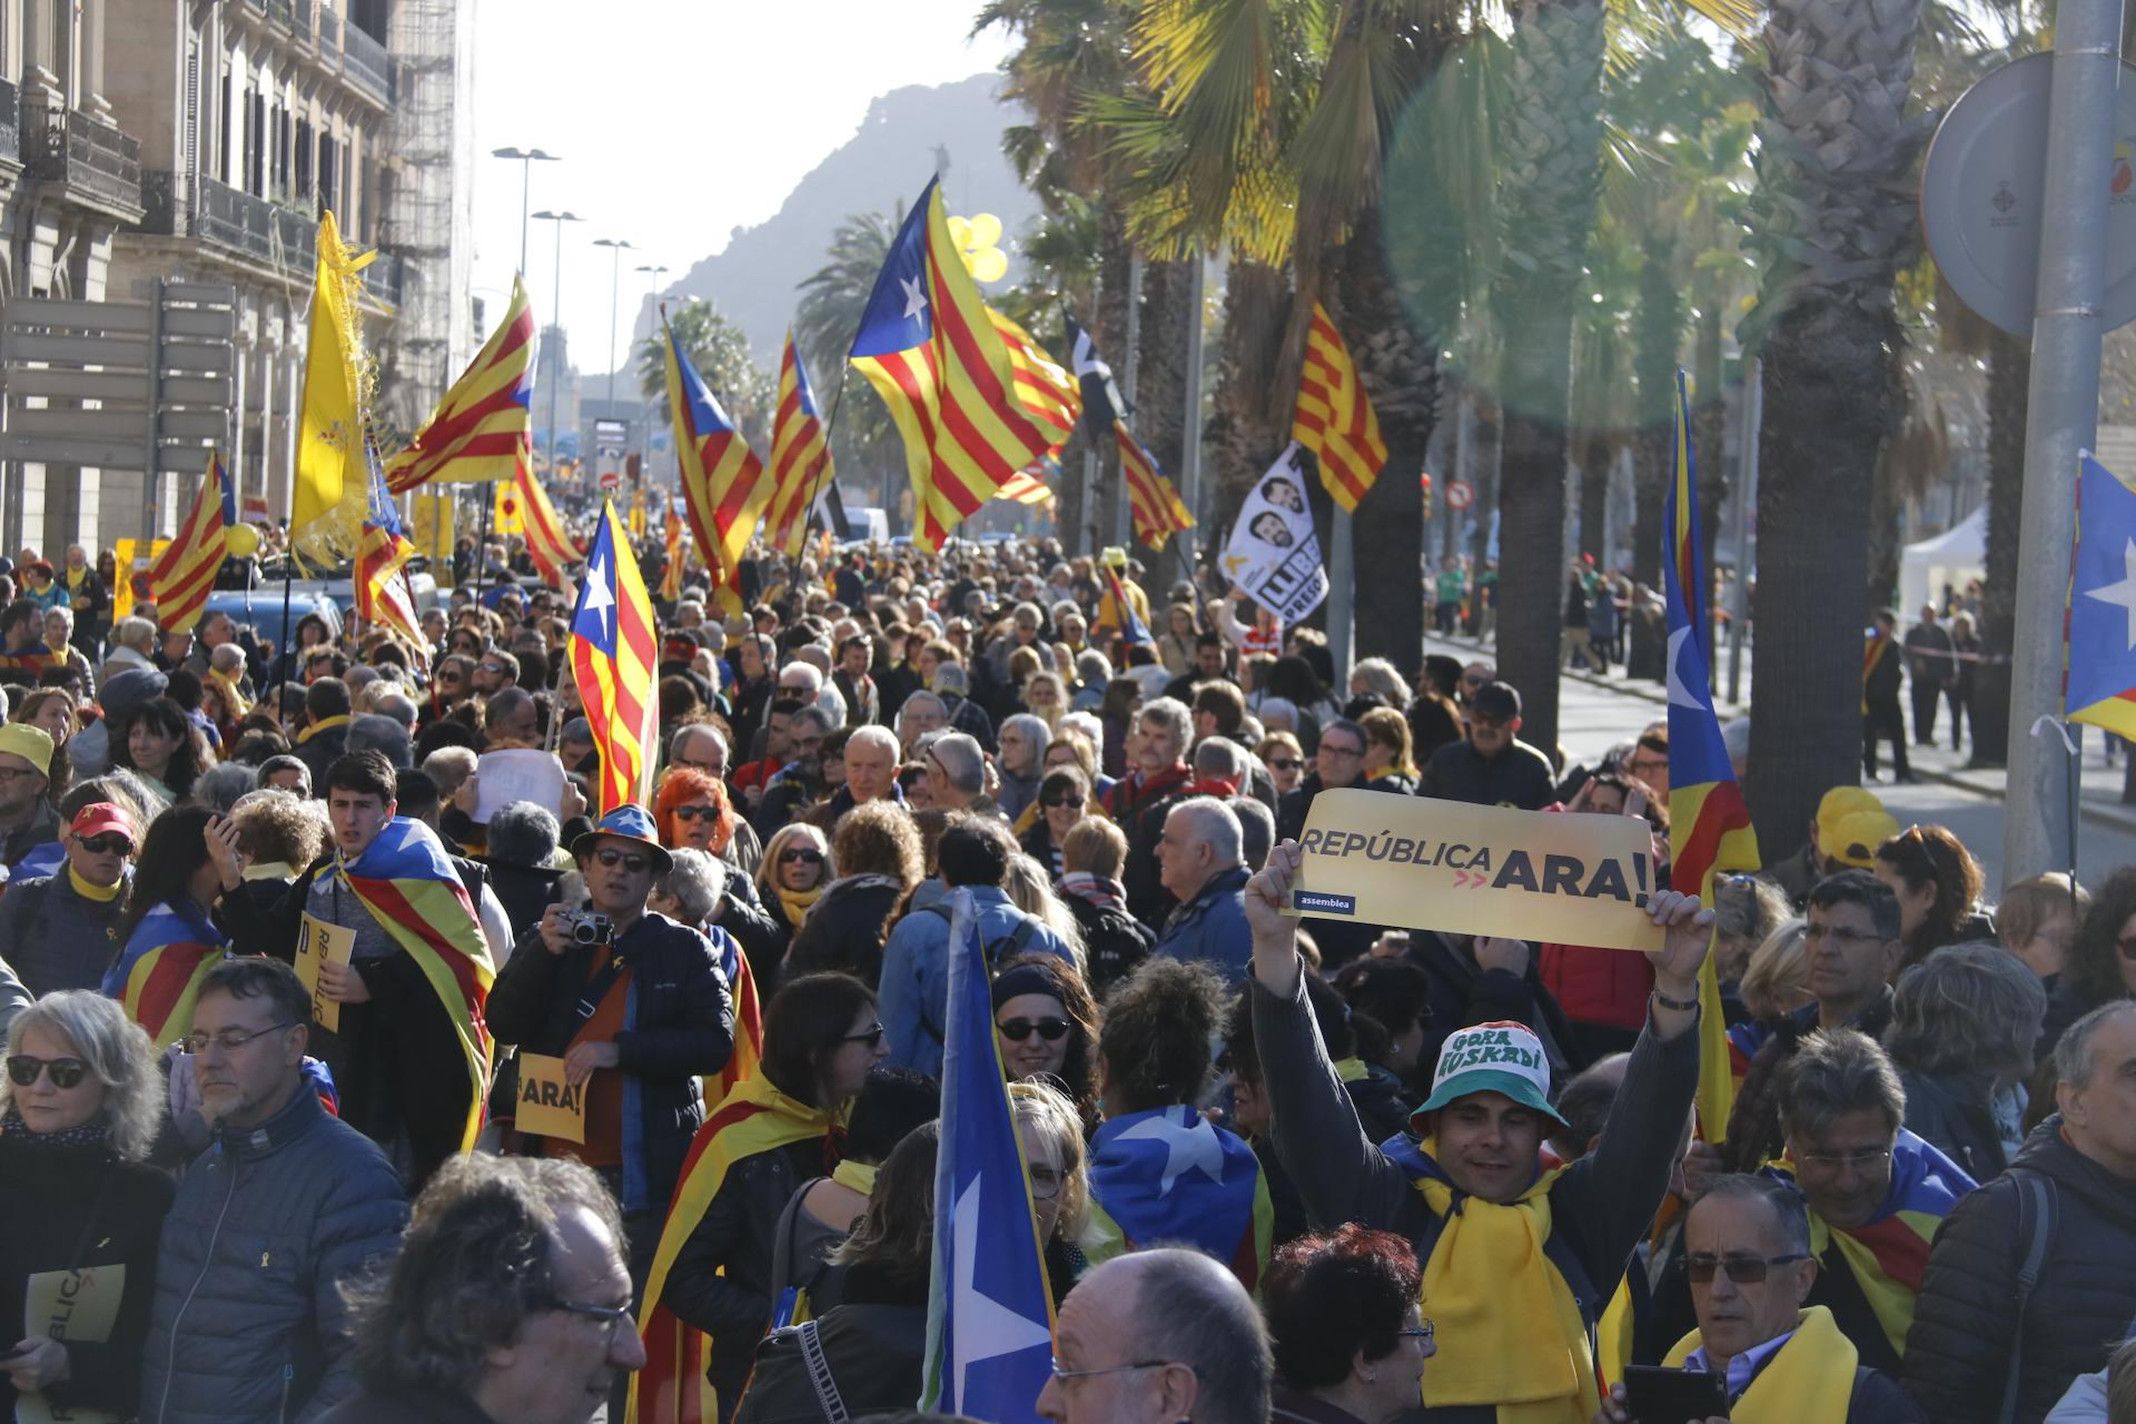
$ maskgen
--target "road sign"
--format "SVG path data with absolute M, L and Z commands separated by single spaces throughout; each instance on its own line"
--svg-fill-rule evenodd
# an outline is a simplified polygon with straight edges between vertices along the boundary
M 614 469 L 605 469 L 598 475 L 598 484 L 601 491 L 605 494 L 615 494 L 621 489 L 622 479 L 621 472 Z
M 1465 481 L 1456 479 L 1448 484 L 1445 495 L 1448 507 L 1457 512 L 1467 510 L 1473 502 L 1474 494 L 1472 486 Z
M 1983 78 L 1956 101 L 1937 129 L 1924 166 L 1920 203 L 1925 239 L 1943 275 L 1964 302 L 1985 319 L 2015 336 L 2032 335 L 2041 227 L 2056 216 L 2042 211 L 2053 56 L 2042 52 L 2013 61 Z M 2106 290 L 2102 313 L 2106 331 L 2136 320 L 2136 154 L 2136 68 L 2124 63 L 2114 127 L 2115 140 L 2107 215 Z

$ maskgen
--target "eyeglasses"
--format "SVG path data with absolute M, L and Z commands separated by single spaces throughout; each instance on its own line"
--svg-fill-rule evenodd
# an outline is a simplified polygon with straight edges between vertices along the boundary
M 133 850 L 133 843 L 122 835 L 106 834 L 88 838 L 76 837 L 77 842 L 87 851 L 97 854 L 115 854 L 123 856 L 130 855 Z
M 53 1087 L 64 1090 L 79 1086 L 87 1072 L 87 1064 L 81 1059 L 69 1057 L 45 1059 L 17 1053 L 7 1059 L 8 1076 L 17 1087 L 28 1087 L 34 1084 L 41 1074 L 49 1072 Z
M 878 1021 L 868 1029 L 859 1033 L 843 1035 L 838 1041 L 842 1043 L 855 1042 L 864 1042 L 872 1049 L 880 1045 L 886 1034 L 884 1026 Z
M 1051 1362 L 1051 1375 L 1053 1380 L 1059 1383 L 1138 1370 L 1166 1368 L 1178 1363 L 1169 1361 L 1144 1361 L 1099 1368 L 1077 1370 L 1065 1368 L 1056 1356 Z
M 39 775 L 33 767 L 17 768 L 0 765 L 0 785 L 12 784 L 18 778 L 30 775 Z
M 1891 1148 L 1863 1149 L 1847 1153 L 1837 1154 L 1806 1152 L 1789 1152 L 1798 1166 L 1807 1166 L 1829 1171 L 1850 1168 L 1863 1173 L 1871 1172 L 1890 1162 L 1894 1154 Z
M 712 806 L 693 806 L 677 806 L 672 813 L 679 821 L 690 822 L 700 819 L 716 819 L 719 813 L 717 808 Z
M 1812 923 L 1805 928 L 1804 935 L 1805 944 L 1816 944 L 1829 938 L 1843 948 L 1863 943 L 1883 943 L 1889 938 L 1872 931 L 1861 931 L 1846 927 Z
M 1402 1328 L 1396 1332 L 1398 1338 L 1419 1340 L 1428 1344 L 1435 1340 L 1435 1323 L 1427 1318 L 1420 1320 L 1419 1326 Z
M 503 664 L 486 660 L 478 666 L 480 671 L 492 673 L 502 673 L 507 670 Z
M 255 1040 L 277 1032 L 298 1026 L 297 1021 L 284 1021 L 248 1034 L 236 1029 L 225 1029 L 214 1035 L 197 1032 L 188 1035 L 180 1041 L 186 1053 L 197 1056 L 205 1053 L 210 1045 L 218 1047 L 226 1054 L 233 1054 Z
M 1350 747 L 1346 745 L 1331 743 L 1323 739 L 1319 746 L 1321 750 L 1336 756 L 1345 757 L 1360 757 L 1363 753 L 1362 747 Z
M 564 1312 L 601 1321 L 605 1342 L 612 1342 L 617 1329 L 628 1323 L 635 1330 L 635 1322 L 629 1306 L 606 1306 L 592 1303 L 568 1301 L 554 1296 L 539 1299 L 536 1303 L 540 1308 Z
M 1278 759 L 1267 762 L 1271 771 L 1286 772 L 1297 769 L 1301 764 L 1297 759 Z
M 1085 798 L 1079 797 L 1060 797 L 1044 799 L 1041 805 L 1046 809 L 1081 809 L 1085 804 Z
M 632 854 L 609 847 L 596 850 L 593 858 L 602 866 L 612 868 L 620 865 L 630 873 L 640 873 L 648 869 L 651 863 L 650 857 L 642 854 Z
M 1063 1038 L 1070 1030 L 1071 1024 L 1064 1019 L 1050 1018 L 1035 1020 L 1016 1018 L 996 1024 L 1000 1034 L 1013 1042 L 1025 1042 L 1034 1031 L 1046 1042 L 1055 1042 Z
M 778 858 L 781 865 L 789 864 L 822 865 L 824 858 L 822 852 L 813 848 L 799 847 L 783 850 Z
M 1058 1197 L 1062 1186 L 1061 1173 L 1050 1166 L 1036 1164 L 1030 1167 L 1028 1179 L 1029 1194 L 1034 1202 L 1052 1201 Z
M 1740 1285 L 1752 1285 L 1764 1282 L 1771 1267 L 1794 1263 L 1807 1259 L 1806 1255 L 1799 1253 L 1765 1257 L 1702 1254 L 1688 1254 L 1681 1259 L 1681 1266 L 1690 1281 L 1699 1284 L 1711 1284 L 1717 1272 L 1724 1273 L 1731 1282 Z

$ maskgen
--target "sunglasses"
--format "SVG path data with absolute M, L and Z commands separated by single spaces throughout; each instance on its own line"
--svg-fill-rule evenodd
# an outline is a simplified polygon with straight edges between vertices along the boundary
M 602 866 L 611 868 L 620 865 L 631 873 L 640 873 L 649 868 L 651 861 L 647 855 L 626 853 L 612 848 L 601 848 L 594 853 L 594 859 Z
M 1766 1280 L 1770 1268 L 1809 1259 L 1805 1255 L 1797 1253 L 1770 1257 L 1718 1256 L 1707 1254 L 1690 1254 L 1681 1258 L 1684 1271 L 1691 1283 L 1711 1284 L 1717 1272 L 1725 1273 L 1731 1282 L 1741 1285 L 1759 1284 Z
M 1055 1042 L 1062 1039 L 1072 1027 L 1068 1021 L 1057 1018 L 1046 1018 L 1034 1021 L 1022 1018 L 1014 1018 L 996 1025 L 1001 1035 L 1013 1042 L 1024 1043 L 1035 1031 L 1044 1041 Z
M 1085 799 L 1081 797 L 1065 798 L 1056 798 L 1043 799 L 1042 806 L 1047 809 L 1081 809 L 1085 804 Z
M 839 1043 L 858 1042 L 866 1043 L 871 1050 L 880 1045 L 886 1034 L 884 1026 L 878 1022 L 862 1033 L 844 1035 L 839 1039 Z
M 1271 760 L 1268 764 L 1272 771 L 1286 772 L 1297 769 L 1301 764 L 1297 759 L 1286 759 Z
M 132 854 L 134 846 L 129 839 L 121 835 L 106 834 L 88 838 L 76 837 L 78 843 L 87 851 L 98 854 L 115 854 L 123 856 Z
M 54 1087 L 61 1089 L 72 1089 L 82 1082 L 88 1070 L 87 1064 L 82 1060 L 70 1057 L 47 1059 L 18 1054 L 8 1057 L 7 1068 L 9 1077 L 15 1086 L 28 1087 L 34 1084 L 41 1074 L 48 1072 Z
M 824 858 L 821 851 L 811 848 L 791 848 L 782 852 L 779 858 L 779 864 L 797 864 L 820 865 Z
M 710 806 L 681 806 L 674 809 L 672 814 L 680 821 L 691 822 L 701 818 L 709 820 L 717 819 L 718 809 Z

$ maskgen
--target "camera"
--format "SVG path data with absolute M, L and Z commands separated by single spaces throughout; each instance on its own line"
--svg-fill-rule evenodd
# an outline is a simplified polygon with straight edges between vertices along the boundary
M 607 945 L 613 942 L 614 928 L 612 919 L 607 915 L 589 911 L 565 910 L 560 917 L 565 933 L 574 945 L 597 946 Z

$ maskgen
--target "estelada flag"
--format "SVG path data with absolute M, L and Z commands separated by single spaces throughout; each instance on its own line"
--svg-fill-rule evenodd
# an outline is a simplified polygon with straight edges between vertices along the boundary
M 789 327 L 783 351 L 773 432 L 770 470 L 773 492 L 765 513 L 766 542 L 791 558 L 798 558 L 806 536 L 807 514 L 824 482 L 835 477 L 825 429 L 804 365 Z
M 352 863 L 337 859 L 334 871 L 390 938 L 410 956 L 438 996 L 452 1024 L 467 1070 L 466 1120 L 461 1150 L 472 1150 L 482 1124 L 490 1074 L 492 1042 L 486 1022 L 486 1002 L 495 974 L 475 908 L 435 832 L 420 821 L 396 816 Z M 452 1092 L 452 1085 L 439 1083 L 439 1092 Z
M 198 624 L 227 550 L 227 528 L 235 524 L 228 514 L 235 500 L 218 452 L 210 454 L 207 472 L 192 507 L 177 534 L 149 570 L 148 582 L 161 626 L 172 631 L 188 630 Z
M 427 655 L 433 651 L 421 628 L 403 570 L 416 551 L 405 535 L 379 461 L 375 441 L 369 442 L 368 454 L 371 473 L 371 508 L 364 523 L 353 579 L 358 616 L 384 627 Z
M 701 1222 L 735 1162 L 817 1137 L 826 1140 L 826 1172 L 830 1169 L 829 1139 L 836 1125 L 832 1113 L 789 1098 L 761 1075 L 743 1079 L 698 1130 L 686 1157 L 647 1280 L 638 1322 L 646 1351 L 646 1364 L 630 1378 L 629 1424 L 716 1424 L 720 1412 L 705 1372 L 711 1354 L 712 1338 L 686 1324 L 663 1303 L 665 1286 L 679 1253 Z
M 2136 493 L 2090 454 L 2081 454 L 2077 510 L 2078 521 L 2066 631 L 2065 712 L 2067 720 L 2096 726 L 2136 739 L 2136 624 L 2136 557 L 2128 552 L 2136 543 Z
M 716 597 L 726 613 L 741 612 L 739 564 L 771 498 L 772 488 L 761 462 L 687 356 L 664 316 L 666 381 L 685 503 L 700 556 L 713 571 Z
M 658 705 L 655 690 L 658 651 L 652 603 L 612 502 L 604 502 L 602 517 L 588 556 L 579 598 L 572 620 L 568 657 L 600 759 L 594 814 L 596 818 L 629 803 L 650 804 L 650 776 L 655 758 Z
M 386 465 L 386 480 L 393 493 L 403 493 L 427 482 L 462 483 L 510 479 L 529 444 L 535 324 L 521 279 L 515 275 L 511 301 L 500 323 L 409 444 Z
M 1136 540 L 1149 547 L 1161 549 L 1171 535 L 1194 527 L 1194 521 L 1175 488 L 1153 456 L 1135 439 L 1124 420 L 1115 422 L 1114 432 L 1121 459 L 1121 467 L 1128 489 Z
M 208 918 L 189 906 L 167 901 L 154 907 L 140 920 L 118 958 L 107 971 L 100 987 L 105 996 L 120 1000 L 128 1018 L 141 1026 L 161 1049 L 191 1032 L 195 1004 L 202 979 L 225 957 L 228 939 Z

